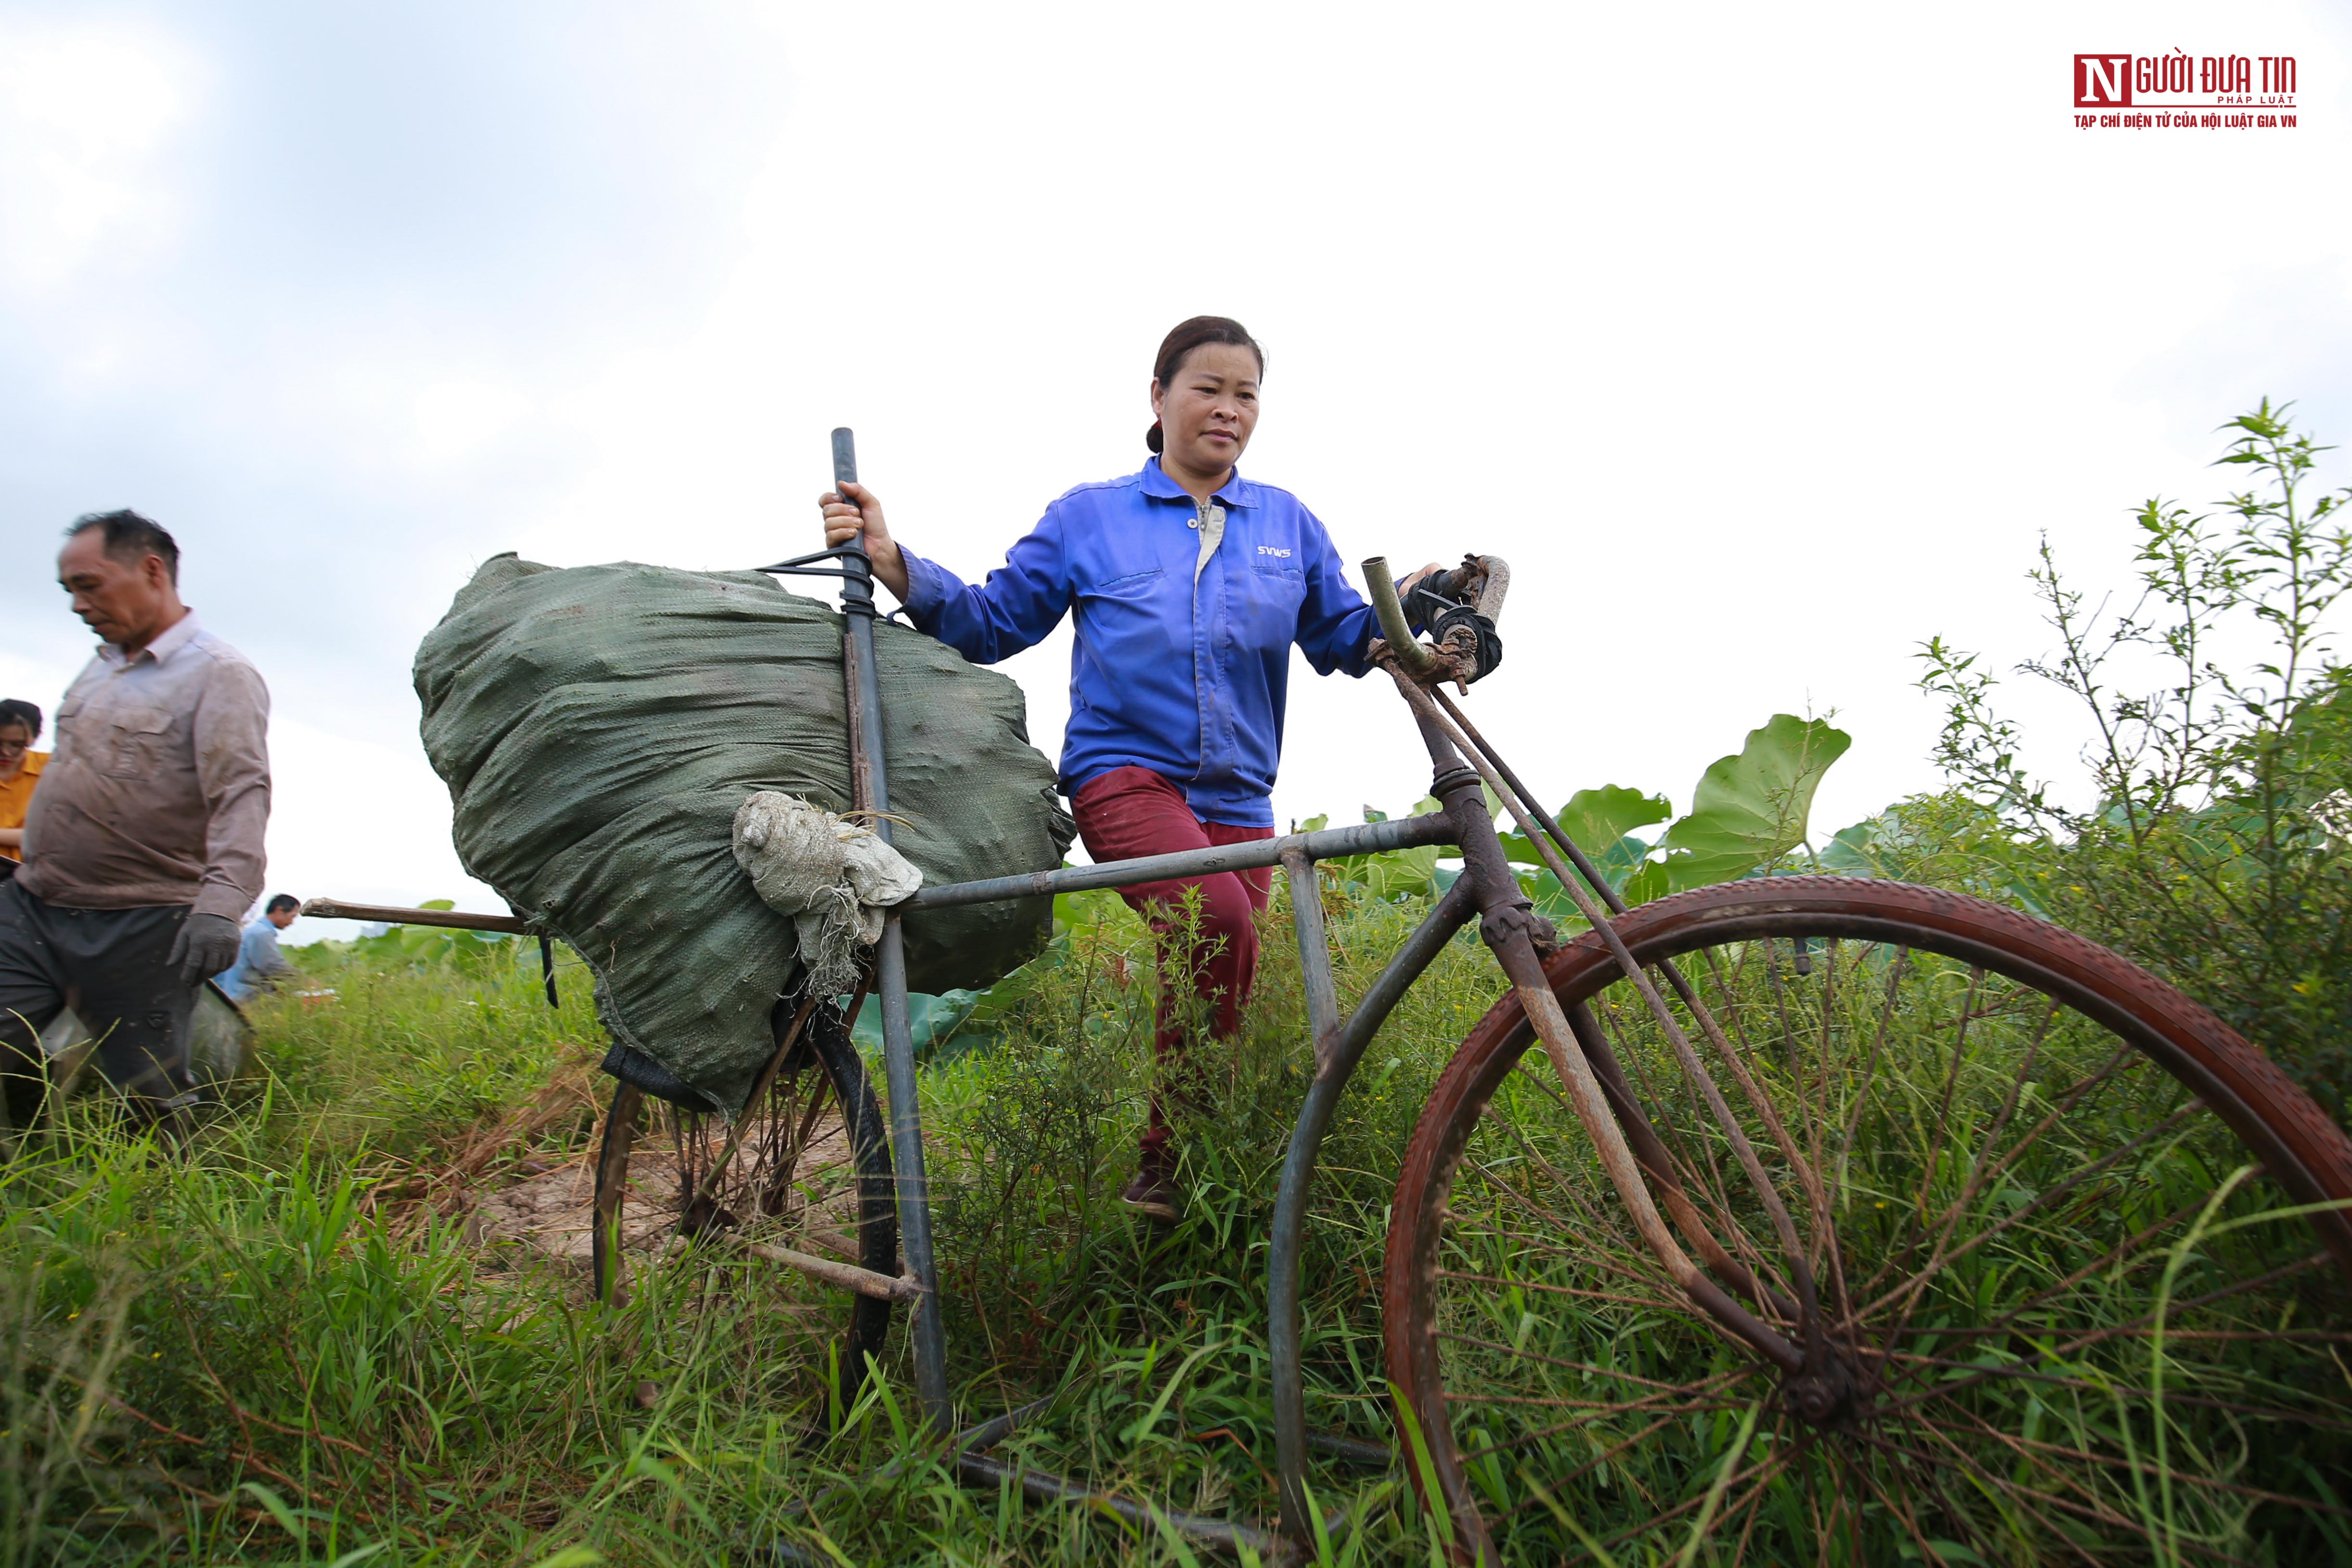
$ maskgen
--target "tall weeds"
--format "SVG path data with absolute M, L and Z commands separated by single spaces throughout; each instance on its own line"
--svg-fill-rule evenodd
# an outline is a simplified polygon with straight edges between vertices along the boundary
M 721 1563 L 779 1540 L 830 1561 L 1183 1561 L 1197 1549 L 1075 1509 L 969 1493 L 950 1481 L 910 1415 L 899 1336 L 856 1409 L 825 1408 L 828 1297 L 715 1251 L 644 1273 L 626 1310 L 593 1308 L 577 1276 L 468 1233 L 471 1200 L 520 1174 L 582 1156 L 593 1114 L 567 1090 L 595 1045 L 583 988 L 565 971 L 562 1009 L 546 1008 L 534 971 L 496 964 L 411 966 L 320 949 L 305 956 L 300 991 L 257 1004 L 263 1071 L 178 1153 L 128 1136 L 100 1100 L 81 1100 L 0 1173 L 0 1309 L 7 1317 L 5 1562 L 534 1563 L 577 1546 L 618 1561 Z M 924 1074 L 954 1374 L 961 1406 L 976 1416 L 1052 1395 L 1058 1402 L 1004 1451 L 1176 1510 L 1262 1518 L 1274 1509 L 1263 1302 L 1273 1174 L 1305 1082 L 1297 958 L 1278 902 L 1244 1038 L 1202 1054 L 1210 1091 L 1184 1144 L 1189 1220 L 1171 1235 L 1139 1223 L 1116 1202 L 1143 1118 L 1153 995 L 1149 934 L 1124 914 L 1077 932 L 981 1051 L 947 1054 Z M 1318 1425 L 1381 1436 L 1374 1278 L 1393 1162 L 1427 1082 L 1498 988 L 1482 947 L 1453 947 L 1382 1035 L 1333 1127 L 1309 1238 L 1309 1401 Z M 1341 1558 L 1361 1562 L 1413 1546 L 1426 1530 L 1388 1479 L 1335 1466 L 1314 1478 Z M 1343 994 L 1366 984 L 1424 904 L 1326 884 Z

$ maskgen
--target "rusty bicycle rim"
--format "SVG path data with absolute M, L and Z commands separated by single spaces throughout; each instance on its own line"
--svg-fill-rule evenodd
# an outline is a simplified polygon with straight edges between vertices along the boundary
M 1915 1396 L 1960 1407 L 1964 1396 L 1921 1395 L 1917 1376 L 1907 1371 L 1909 1395 L 1897 1387 L 1896 1362 L 1923 1340 L 1908 1316 L 1885 1325 L 1886 1345 L 1876 1347 L 1861 1327 L 1867 1290 L 1884 1294 L 1889 1281 L 1873 1276 L 1893 1269 L 1898 1284 L 1908 1255 L 1890 1244 L 1888 1258 L 1861 1256 L 1866 1224 L 1815 1239 L 1814 1246 L 1835 1250 L 1844 1270 L 1841 1289 L 1853 1287 L 1856 1299 L 1844 1302 L 1856 1384 L 1870 1385 L 1851 1407 L 1822 1427 L 1791 1420 L 1787 1388 L 1704 1333 L 1683 1336 L 1702 1364 L 1685 1372 L 1649 1368 L 1647 1376 L 1611 1384 L 1580 1402 L 1600 1416 L 1568 1409 L 1574 1401 L 1559 1392 L 1570 1363 L 1583 1369 L 1573 1375 L 1589 1383 L 1623 1347 L 1603 1345 L 1600 1350 L 1569 1346 L 1567 1354 L 1534 1352 L 1549 1362 L 1525 1362 L 1525 1347 L 1507 1354 L 1489 1333 L 1475 1332 L 1466 1306 L 1483 1306 L 1485 1296 L 1518 1289 L 1522 1299 L 1547 1303 L 1531 1321 L 1547 1322 L 1559 1298 L 1528 1294 L 1567 1288 L 1598 1299 L 1623 1295 L 1602 1309 L 1622 1319 L 1663 1322 L 1669 1312 L 1686 1322 L 1698 1316 L 1690 1305 L 1655 1281 L 1599 1287 L 1591 1280 L 1562 1288 L 1540 1260 L 1548 1247 L 1564 1257 L 1590 1251 L 1576 1266 L 1603 1263 L 1617 1270 L 1615 1280 L 1633 1280 L 1643 1272 L 1643 1260 L 1609 1256 L 1591 1214 L 1579 1213 L 1573 1238 L 1541 1234 L 1541 1224 L 1502 1246 L 1481 1230 L 1473 1238 L 1493 1256 L 1538 1260 L 1533 1267 L 1502 1266 L 1475 1280 L 1458 1234 L 1485 1223 L 1448 1211 L 1456 1183 L 1475 1181 L 1481 1191 L 1506 1194 L 1525 1211 L 1536 1186 L 1557 1176 L 1564 1192 L 1574 1185 L 1561 1142 L 1551 1154 L 1559 1167 L 1538 1179 L 1533 1173 L 1543 1152 L 1517 1146 L 1488 1165 L 1487 1144 L 1501 1148 L 1492 1102 L 1518 1071 L 1534 1036 L 1516 999 L 1506 997 L 1470 1034 L 1434 1089 L 1406 1152 L 1399 1178 L 1383 1280 L 1388 1373 L 1428 1448 L 1412 1479 L 1426 1492 L 1433 1490 L 1456 1528 L 1456 1552 L 1465 1560 L 1514 1554 L 1514 1531 L 1548 1542 L 1544 1560 L 1576 1557 L 1587 1549 L 1553 1514 L 1583 1511 L 1576 1528 L 1610 1522 L 1607 1507 L 1586 1511 L 1577 1499 L 1593 1494 L 1592 1469 L 1578 1473 L 1580 1463 L 1624 1467 L 1626 1452 L 1667 1440 L 1706 1442 L 1681 1435 L 1713 1422 L 1718 1449 L 1729 1443 L 1724 1423 L 1749 1417 L 1761 1425 L 1795 1427 L 1768 1443 L 1762 1437 L 1742 1462 L 1716 1468 L 1715 1478 L 1736 1476 L 1744 1483 L 1769 1462 L 1803 1468 L 1794 1457 L 1801 1447 L 1811 1456 L 1803 1464 L 1829 1464 L 1840 1446 L 1878 1444 L 1882 1449 L 1911 1447 L 1910 1456 L 1892 1462 L 1872 1485 L 1925 1493 L 1926 1502 L 1906 1496 L 1846 1500 L 1853 1516 L 1841 1526 L 1834 1499 L 1828 1514 L 1785 1532 L 1775 1551 L 1793 1551 L 1801 1543 L 1810 1561 L 1816 1547 L 1824 1562 L 1855 1560 L 1863 1514 L 1890 1521 L 1887 1550 L 1935 1551 L 1927 1521 L 1948 1514 L 1982 1529 L 1966 1506 L 1937 1500 L 1936 1489 L 1958 1490 L 1953 1475 L 2029 1520 L 2023 1533 L 2046 1528 L 2053 1546 L 2084 1560 L 2105 1560 L 2074 1535 L 2104 1540 L 2127 1539 L 2135 1518 L 2118 1519 L 2114 1498 L 2095 1496 L 2071 1471 L 2102 1467 L 2144 1490 L 2145 1473 L 2163 1469 L 2133 1453 L 2047 1453 L 2032 1447 L 2047 1436 L 1970 1429 L 1954 1453 L 1929 1452 L 1918 1445 L 1946 1435 L 1902 1429 L 1905 1420 L 1926 1420 L 1898 1400 Z M 2127 1060 L 2092 1082 L 2102 1097 L 2129 1083 L 2130 1061 L 2159 1068 L 2179 1089 L 2167 1089 L 2184 1124 L 2221 1126 L 2262 1172 L 2248 1181 L 2262 1185 L 2280 1202 L 2326 1204 L 2352 1200 L 2352 1144 L 2275 1065 L 2203 1009 L 2113 953 L 2027 915 L 1944 891 L 1854 879 L 1782 877 L 1705 889 L 1633 910 L 1615 928 L 1643 965 L 1697 954 L 1682 967 L 1703 992 L 1711 972 L 1727 1006 L 1744 1005 L 1766 995 L 1762 976 L 1794 980 L 1798 959 L 1810 952 L 1829 976 L 1825 988 L 1853 981 L 1868 960 L 1885 971 L 1887 955 L 1923 955 L 1921 975 L 1931 959 L 1948 992 L 1969 987 L 1953 1013 L 1962 1040 L 1974 1026 L 1980 1032 L 1976 1045 L 1948 1044 L 1951 1085 L 1961 1083 L 1963 1057 L 1970 1051 L 1990 1052 L 1985 1030 L 2021 1030 L 2028 1039 L 2032 1009 L 2021 1009 L 2020 998 L 2048 1004 L 2048 1018 L 2038 1026 L 2067 1048 L 2107 1040 Z M 1529 1440 L 1523 1447 L 1542 1455 L 1524 1479 L 1495 1467 L 1517 1452 L 1490 1429 L 1505 1423 L 1484 1413 L 1486 1437 L 1466 1445 L 1455 1429 L 1454 1409 L 1474 1407 L 1479 1399 L 1549 1402 L 1556 1427 L 1582 1426 L 1591 1451 L 1577 1465 L 1560 1458 L 1564 1439 Z M 1606 1031 L 1620 1031 L 1630 1054 L 1639 1055 L 1640 1021 L 1621 1009 L 1611 1012 L 1609 988 L 1621 978 L 1600 943 L 1590 934 L 1556 954 L 1546 973 L 1565 1008 L 1599 1003 Z M 1739 1545 L 1734 1555 L 1763 1549 L 1757 1532 L 1767 1481 L 1722 1486 L 1711 1506 L 1707 1475 L 1700 1473 L 1696 1491 L 1662 1498 L 1655 1511 L 1672 1521 L 1651 1532 L 1670 1552 L 1710 1508 L 1750 1511 L 1731 1524 Z M 2305 1258 L 2296 1290 L 2324 1280 L 2334 1300 L 2342 1300 L 2347 1274 L 2352 1274 L 2352 1220 L 2339 1207 L 2289 1222 L 2301 1228 Z M 2004 1134 L 2021 1139 L 2021 1154 L 2046 1160 L 2065 1144 L 2063 1135 L 2025 1130 L 2041 1123 L 2014 1117 L 2018 1095 L 2011 1093 L 2009 1119 L 2002 1119 L 1998 1094 L 1982 1105 L 1944 1089 L 1957 1144 L 1966 1144 L 1972 1124 L 1990 1128 L 1994 1143 Z M 1696 1187 L 1704 1187 L 1705 1138 L 1696 1137 L 1688 1113 L 1670 1103 L 1649 1078 L 1636 1085 L 1636 1094 L 1668 1143 L 1679 1145 Z M 1467 1392 L 1446 1383 L 1448 1360 L 1507 1370 L 1515 1354 L 1528 1366 L 1542 1365 L 1519 1396 L 1501 1387 Z M 2341 1380 L 2332 1359 L 2336 1351 L 2352 1354 L 2352 1333 L 2337 1343 L 2327 1336 L 2346 1328 L 2341 1318 L 2290 1331 L 2317 1336 L 2310 1342 L 2315 1364 L 2326 1376 Z M 1731 1226 L 1729 1233 L 1770 1277 L 1770 1247 L 1740 1238 L 1736 1200 L 1726 1188 L 1701 1194 L 1709 1211 Z M 2022 1468 L 2022 1483 L 2000 1466 L 1998 1474 L 1969 1474 L 1971 1447 L 2000 1444 L 2003 1456 Z M 1790 1068 L 1789 1084 L 1801 1084 L 1810 1072 L 1825 1103 L 1849 1062 Z M 1854 995 L 1817 1007 L 1821 1051 L 1829 1052 L 1834 1026 L 1842 1029 Z M 1940 1262 L 1931 1248 L 1919 1261 L 1928 1278 L 1904 1311 L 1913 1314 L 1935 1293 L 1937 1272 L 1958 1273 L 1958 1263 Z M 1958 1388 L 1968 1377 L 2020 1379 L 2036 1374 L 2032 1364 L 2000 1373 L 1937 1367 L 1935 1376 Z M 1944 1138 L 1922 1117 L 1929 1173 L 1952 1169 Z M 2172 1542 L 2182 1560 L 2228 1560 L 2231 1553 L 2189 1539 Z M 2108 1194 L 2123 1178 L 2115 1173 L 2081 1178 L 2084 1203 L 2093 1194 Z M 2313 1516 L 2326 1529 L 2352 1523 L 2332 1513 L 2323 1491 L 2312 1493 Z M 2221 1479 L 2182 1483 L 2208 1489 L 2237 1486 L 2230 1494 L 2267 1493 L 2274 1489 Z M 1756 964 L 1746 979 L 1724 990 L 1727 955 Z M 1642 1525 L 1612 1536 L 1602 1529 L 1590 1544 L 1622 1551 L 1622 1542 L 1642 1533 Z M 2148 1278 L 2138 1261 L 2119 1261 L 2117 1266 L 2134 1290 Z M 2243 1418 L 2224 1412 L 2215 1417 L 2259 1425 L 2280 1413 L 2268 1406 Z M 2145 1244 L 2156 1249 L 2195 1220 L 2179 1220 L 2172 1231 L 2158 1231 Z M 2008 1354 L 2009 1338 L 1974 1343 L 1968 1354 L 1984 1360 L 1986 1343 Z M 1869 1103 L 1868 1081 L 1852 1113 L 1858 1127 Z M 1525 1158 L 1516 1176 L 1493 1176 L 1502 1162 Z M 1979 1410 L 1963 1411 L 1974 1427 L 1999 1427 Z M 2020 1500 L 2038 1486 L 2054 1493 L 2056 1501 Z M 1771 1041 L 1758 1040 L 1756 1061 L 1772 1061 Z M 1496 1235 L 1514 1234 L 1525 1216 L 1493 1227 Z M 1905 982 L 1898 967 L 1888 998 L 1902 998 Z M 2151 1507 L 2139 1511 L 2165 1527 L 2166 1510 Z M 1792 1199 L 1803 1173 L 1785 1172 Z M 2017 1082 L 2025 1082 L 2035 1071 L 2028 1055 Z M 1857 1051 L 1867 1048 L 1866 1030 L 1853 1030 Z M 1625 1439 L 1627 1451 L 1591 1460 Z M 1971 1056 L 1967 1082 L 1973 1087 L 1979 1071 Z M 1549 1466 L 1557 1494 L 1537 1472 Z M 1989 1204 L 2006 1188 L 1975 1194 Z M 1969 1022 L 1980 1006 L 1991 1021 Z M 2158 1474 L 2157 1491 L 2170 1484 L 2169 1473 Z M 2118 1334 L 2147 1334 L 2147 1328 L 2118 1330 Z M 1790 1022 L 1783 991 L 1780 1027 Z M 2095 1222 L 2105 1217 L 2093 1204 L 2087 1211 Z M 2194 1401 L 2194 1392 L 2180 1390 L 2178 1397 Z M 1920 1221 L 1923 1235 L 1937 1217 Z M 1948 1235 L 1958 1221 L 1941 1221 Z M 1531 1502 L 1536 1489 L 1549 1500 Z M 2017 1237 L 1993 1239 L 2005 1248 Z M 1525 1132 L 1510 1133 L 1524 1146 Z

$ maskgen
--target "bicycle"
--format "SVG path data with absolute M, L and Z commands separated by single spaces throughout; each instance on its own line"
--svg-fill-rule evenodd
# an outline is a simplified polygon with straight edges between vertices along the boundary
M 1441 813 L 1199 852 L 923 889 L 900 912 L 1279 864 L 1289 878 L 1316 1066 L 1282 1166 L 1268 1281 L 1281 1531 L 1154 1511 L 986 1456 L 1034 1406 L 958 1433 L 947 1383 L 898 913 L 887 921 L 867 982 L 881 1016 L 887 1120 L 848 1032 L 857 999 L 785 998 L 774 1014 L 776 1048 L 745 1112 L 728 1126 L 619 1087 L 598 1155 L 593 1284 L 600 1301 L 623 1301 L 629 1257 L 715 1237 L 851 1293 L 833 1349 L 845 1410 L 904 1306 L 919 1400 L 967 1480 L 1070 1498 L 1270 1552 L 1305 1533 L 1310 1445 L 1301 1382 L 1298 1253 L 1318 1152 L 1341 1093 L 1382 1021 L 1445 943 L 1474 920 L 1511 986 L 1444 1069 L 1402 1154 L 1383 1260 L 1384 1350 L 1402 1466 L 1457 1561 L 1688 1561 L 1703 1538 L 1738 1562 L 2222 1560 L 2256 1521 L 2293 1561 L 2347 1552 L 2346 1356 L 2352 1348 L 2352 1142 L 2266 1058 L 2195 1003 L 2109 951 L 2023 914 L 1952 892 L 1846 877 L 1777 876 L 1718 884 L 1629 909 L 1443 687 L 1475 677 L 1509 584 L 1502 561 L 1475 556 L 1420 595 L 1433 640 L 1416 637 L 1382 560 L 1363 563 L 1388 669 L 1428 749 Z M 1349 1013 L 1339 1006 L 1313 868 L 1320 860 L 1435 843 L 1465 866 Z M 856 543 L 763 569 L 841 577 L 855 810 L 887 812 L 868 565 Z M 1562 943 L 1529 906 L 1488 814 L 1491 790 L 1578 906 L 1586 929 Z M 667 1124 L 668 1152 L 635 1154 L 650 1103 Z M 836 478 L 856 478 L 849 432 L 835 432 Z

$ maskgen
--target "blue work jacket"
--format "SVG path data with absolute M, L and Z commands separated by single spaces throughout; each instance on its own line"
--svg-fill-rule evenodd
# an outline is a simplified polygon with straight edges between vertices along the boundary
M 1068 718 L 1060 766 L 1061 789 L 1071 796 L 1090 779 L 1122 766 L 1141 766 L 1175 782 L 1201 819 L 1245 827 L 1272 826 L 1269 794 L 1278 768 L 1291 645 L 1297 644 L 1318 673 L 1365 674 L 1364 649 L 1377 630 L 1372 610 L 1346 580 L 1324 526 L 1288 492 L 1233 476 L 1211 498 L 1226 513 L 1222 539 L 1205 561 L 1200 558 L 1203 508 L 1162 473 L 1156 456 L 1136 474 L 1075 488 L 1060 497 L 977 588 L 936 564 L 907 551 L 908 613 L 914 625 L 979 664 L 993 664 L 1043 640 L 1069 612 L 1076 618 Z

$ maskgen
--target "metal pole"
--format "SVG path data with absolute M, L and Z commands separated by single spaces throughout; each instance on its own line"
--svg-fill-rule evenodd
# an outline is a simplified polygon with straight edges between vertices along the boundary
M 307 917 L 331 918 L 488 931 L 521 936 L 533 934 L 537 929 L 531 922 L 517 916 L 354 904 L 317 897 L 302 904 L 299 913 Z
M 1306 1426 L 1303 1399 L 1300 1255 L 1304 1221 L 1319 1148 L 1342 1092 L 1374 1034 L 1404 993 L 1477 909 L 1471 878 L 1456 880 L 1391 959 L 1343 1024 L 1336 1019 L 1336 1002 L 1315 1000 L 1329 995 L 1331 970 L 1312 870 L 1296 871 L 1285 857 L 1303 967 L 1307 970 L 1317 1069 L 1290 1138 L 1282 1169 L 1269 1248 L 1269 1326 L 1272 1392 L 1284 1530 L 1296 1541 L 1308 1539 L 1305 1481 L 1307 1449 L 1318 1443 Z
M 1442 814 L 1362 824 L 1264 840 L 966 883 L 923 887 L 897 907 L 908 912 L 1205 876 L 1276 864 L 1295 851 L 1318 861 L 1454 841 L 1454 825 Z
M 910 1312 L 909 1332 L 918 1395 L 929 1420 L 942 1434 L 952 1429 L 918 1097 L 919 1092 L 908 1015 L 908 989 L 899 916 L 889 915 L 876 952 L 876 988 L 880 998 L 886 1077 L 901 1243 L 908 1270 L 923 1291 Z M 853 809 L 886 814 L 889 806 L 886 750 L 874 647 L 875 602 L 870 562 L 863 551 L 861 534 L 844 560 L 845 663 Z M 831 432 L 835 486 L 857 481 L 853 432 L 845 426 Z M 871 824 L 887 842 L 892 831 L 887 816 L 877 815 Z

